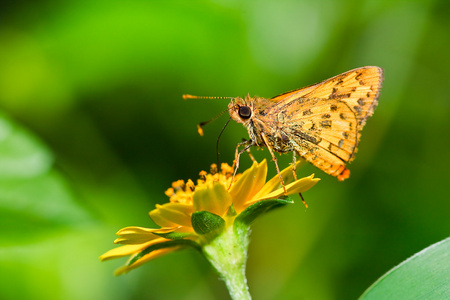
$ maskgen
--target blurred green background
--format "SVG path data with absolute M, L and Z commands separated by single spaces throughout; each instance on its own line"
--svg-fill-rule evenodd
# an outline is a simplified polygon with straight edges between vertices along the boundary
M 295 204 L 266 215 L 254 224 L 247 271 L 250 291 L 255 299 L 355 299 L 383 273 L 421 249 L 449 235 L 450 123 L 449 75 L 450 63 L 450 6 L 448 1 L 331 1 L 327 0 L 311 1 L 81 1 L 3 1 L 0 7 L 0 274 L 0 299 L 229 299 L 228 293 L 208 264 L 198 253 L 189 250 L 166 255 L 122 277 L 113 277 L 113 270 L 123 264 L 125 259 L 99 263 L 98 256 L 110 249 L 117 230 L 128 225 L 154 226 L 147 214 L 156 204 L 168 201 L 163 192 L 177 179 L 197 178 L 198 172 L 216 161 L 215 143 L 226 116 L 205 127 L 205 137 L 198 136 L 195 125 L 214 116 L 227 107 L 227 100 L 181 100 L 182 93 L 213 96 L 243 96 L 247 94 L 269 97 L 320 81 L 356 67 L 375 65 L 385 68 L 385 82 L 376 112 L 365 127 L 357 158 L 351 166 L 350 180 L 341 183 L 309 165 L 300 170 L 300 176 L 314 173 L 323 180 L 304 196 L 310 207 L 306 210 L 297 196 Z M 225 132 L 220 142 L 221 160 L 232 163 L 235 145 L 248 135 L 241 125 L 233 123 Z M 252 151 L 259 160 L 270 157 L 267 151 Z M 280 157 L 280 165 L 287 166 L 292 156 Z M 249 157 L 243 156 L 241 170 L 250 166 Z M 269 164 L 270 175 L 276 175 L 274 165 Z

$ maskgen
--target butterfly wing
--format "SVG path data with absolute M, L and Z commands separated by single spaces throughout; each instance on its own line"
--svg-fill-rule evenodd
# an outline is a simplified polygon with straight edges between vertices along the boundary
M 364 67 L 349 71 L 314 85 L 295 91 L 289 92 L 271 99 L 274 103 L 270 113 L 276 115 L 281 122 L 282 129 L 290 139 L 293 146 L 299 154 L 308 161 L 329 174 L 338 177 L 341 181 L 349 176 L 349 171 L 345 167 L 345 163 L 353 160 L 360 137 L 360 132 L 366 121 L 372 114 L 377 104 L 383 78 L 383 72 L 381 68 L 375 67 Z
M 316 84 L 296 90 L 282 94 L 271 99 L 271 101 L 278 102 L 277 105 L 282 105 L 291 101 L 302 98 L 335 99 L 339 99 L 345 102 L 355 113 L 360 124 L 364 125 L 366 120 L 372 115 L 377 103 L 383 80 L 383 71 L 380 67 L 367 66 L 351 70 Z

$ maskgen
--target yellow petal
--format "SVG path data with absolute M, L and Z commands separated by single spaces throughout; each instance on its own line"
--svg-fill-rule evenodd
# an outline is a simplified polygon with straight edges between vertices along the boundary
M 267 173 L 267 161 L 264 159 L 260 164 L 254 162 L 251 168 L 247 169 L 236 182 L 233 183 L 231 187 L 229 192 L 233 200 L 233 205 L 237 213 L 240 213 L 244 208 L 244 203 L 250 199 L 261 190 L 264 185 L 266 179 Z
M 169 227 L 157 229 L 153 229 L 141 227 L 131 226 L 121 229 L 117 233 L 120 237 L 113 242 L 116 244 L 141 244 L 152 240 L 160 237 L 153 233 L 166 233 L 174 231 L 180 227 Z
M 179 203 L 166 203 L 162 205 L 156 205 L 156 209 L 151 211 L 149 214 L 151 218 L 154 222 L 162 227 L 176 227 L 180 225 L 183 226 L 191 226 L 190 218 L 193 211 L 192 205 L 185 204 Z
M 306 191 L 313 187 L 320 179 L 319 178 L 315 178 L 313 173 L 311 176 L 305 177 L 286 185 L 287 195 L 289 195 L 297 193 L 301 193 Z M 260 197 L 255 197 L 250 201 L 246 203 L 246 207 L 247 206 L 262 200 L 273 199 L 279 198 L 284 196 L 284 188 L 280 188 L 270 193 L 265 195 L 261 195 Z
M 260 198 L 261 196 L 272 192 L 276 189 L 280 188 L 282 186 L 278 174 L 277 174 L 267 182 L 257 194 L 252 197 L 255 199 Z M 289 184 L 290 182 L 293 178 L 292 165 L 280 171 L 281 177 L 282 177 L 285 184 Z M 305 160 L 299 160 L 296 165 L 296 169 L 298 169 L 300 165 Z
M 116 270 L 114 274 L 117 276 L 129 272 L 129 271 L 138 267 L 146 262 L 171 252 L 178 250 L 183 247 L 179 246 L 174 247 L 166 248 L 165 248 L 153 251 L 139 259 L 131 265 L 127 266 L 124 266 Z
M 117 258 L 130 255 L 138 252 L 148 247 L 148 246 L 152 244 L 151 242 L 147 242 L 149 243 L 145 243 L 136 245 L 127 245 L 118 247 L 110 250 L 100 256 L 100 260 L 103 261 Z M 160 238 L 162 242 L 162 240 L 164 239 Z
M 195 211 L 207 211 L 213 213 L 217 215 L 222 216 L 227 212 L 232 203 L 232 199 L 226 188 L 223 183 L 219 182 L 211 182 L 197 187 L 194 194 L 193 198 L 194 206 Z

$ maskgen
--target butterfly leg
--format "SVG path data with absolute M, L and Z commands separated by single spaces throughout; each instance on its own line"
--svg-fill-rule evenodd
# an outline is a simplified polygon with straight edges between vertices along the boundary
M 238 154 L 238 149 L 240 146 L 247 145 L 250 141 L 243 138 L 241 143 L 238 144 L 236 148 L 235 155 L 235 160 L 232 167 L 234 168 L 236 162 L 236 158 Z M 246 150 L 249 156 L 252 161 L 252 162 L 257 163 L 256 159 L 255 159 L 251 153 L 250 149 L 251 145 L 250 147 L 246 147 Z
M 296 168 L 297 162 L 296 155 L 295 151 L 292 151 L 293 155 L 292 167 L 293 177 L 294 175 L 294 180 L 297 180 Z
M 251 153 L 250 148 L 250 147 L 246 150 L 249 156 L 253 163 L 257 163 L 256 159 L 255 159 Z M 243 139 L 243 142 L 248 140 Z
M 229 188 L 228 186 L 228 190 L 231 186 L 233 182 L 236 175 L 237 171 L 239 167 L 239 162 L 241 154 L 247 151 L 248 151 L 253 161 L 255 161 L 253 157 L 250 153 L 249 150 L 254 144 L 255 143 L 251 140 L 244 140 L 244 141 L 240 143 L 236 146 L 235 155 L 235 159 L 234 159 L 232 168 L 234 168 L 234 171 L 232 179 Z M 239 151 L 239 147 L 240 147 L 243 146 L 245 147 L 243 149 Z
M 296 167 L 297 164 L 296 153 L 295 151 L 292 151 L 293 155 L 292 167 L 293 177 L 294 175 L 294 180 L 297 180 Z M 299 193 L 299 195 L 302 201 L 306 208 L 308 207 L 308 206 L 305 201 L 301 193 Z
M 250 158 L 254 161 L 254 159 L 252 155 L 250 153 L 250 147 L 254 145 L 252 141 L 243 139 L 243 141 L 242 142 L 237 144 L 235 151 L 235 158 L 233 162 L 232 168 L 236 168 L 236 170 L 239 166 L 239 158 L 242 153 L 246 151 L 250 154 Z M 240 152 L 239 149 L 242 146 L 244 146 L 244 150 L 243 148 Z
M 281 175 L 277 161 L 277 159 L 273 152 L 273 151 L 265 134 L 261 132 L 261 136 L 263 140 L 267 147 L 268 148 L 276 167 L 279 178 L 284 190 L 284 194 L 287 195 L 287 191 L 282 177 Z

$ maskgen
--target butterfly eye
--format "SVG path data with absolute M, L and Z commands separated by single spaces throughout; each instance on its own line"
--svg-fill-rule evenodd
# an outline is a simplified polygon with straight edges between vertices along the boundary
M 246 106 L 240 106 L 238 112 L 239 116 L 243 119 L 247 119 L 251 117 L 251 111 L 250 107 Z

